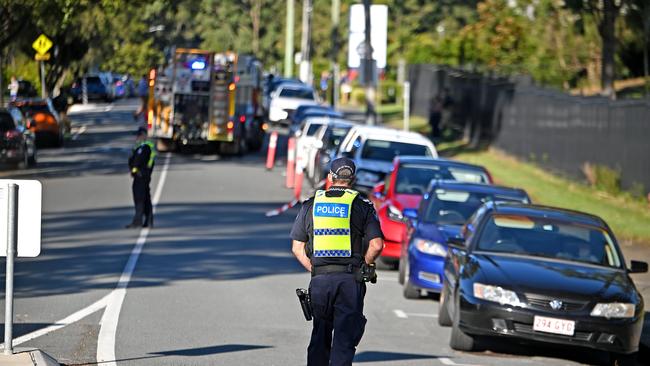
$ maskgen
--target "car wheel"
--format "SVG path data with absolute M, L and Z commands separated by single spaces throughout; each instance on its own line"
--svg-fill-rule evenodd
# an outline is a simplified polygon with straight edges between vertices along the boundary
M 637 363 L 637 355 L 636 353 L 632 354 L 625 354 L 611 353 L 610 356 L 610 365 L 615 366 L 635 366 Z
M 405 266 L 405 275 L 403 287 L 403 296 L 407 299 L 419 299 L 420 297 L 420 290 L 414 286 L 412 284 L 410 280 L 410 269 L 408 263 L 406 263 Z
M 457 308 L 455 308 L 452 324 L 452 328 L 449 345 L 452 349 L 460 351 L 470 351 L 474 350 L 474 337 L 463 332 L 459 327 L 460 310 Z
M 449 298 L 449 291 L 448 286 L 445 281 L 442 289 L 440 293 L 439 305 L 438 316 L 438 323 L 440 326 L 447 327 L 452 325 L 452 320 L 449 315 L 448 302 Z
M 398 269 L 398 282 L 403 285 L 405 282 L 405 259 L 402 257 L 399 262 Z

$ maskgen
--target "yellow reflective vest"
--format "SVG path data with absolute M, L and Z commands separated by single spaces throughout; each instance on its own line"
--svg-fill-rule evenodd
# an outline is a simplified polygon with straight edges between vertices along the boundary
M 348 258 L 352 256 L 352 245 L 350 225 L 350 219 L 352 204 L 359 192 L 347 189 L 341 197 L 330 197 L 326 196 L 326 191 L 320 190 L 316 192 L 313 205 L 313 257 L 337 257 Z

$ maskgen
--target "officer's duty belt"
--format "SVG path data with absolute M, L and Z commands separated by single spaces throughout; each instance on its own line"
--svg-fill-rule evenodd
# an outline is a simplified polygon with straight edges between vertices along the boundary
M 333 273 L 355 273 L 359 267 L 352 264 L 346 265 L 325 265 L 317 266 L 313 267 L 312 272 L 312 277 L 319 275 Z

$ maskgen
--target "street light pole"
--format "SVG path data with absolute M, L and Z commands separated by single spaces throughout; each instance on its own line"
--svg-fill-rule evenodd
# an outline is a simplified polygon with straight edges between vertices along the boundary
M 312 79 L 311 72 L 311 22 L 312 4 L 312 0 L 303 0 L 302 19 L 301 49 L 300 76 L 301 81 L 307 84 L 311 84 Z
M 287 0 L 287 16 L 286 20 L 285 41 L 284 73 L 285 77 L 289 78 L 293 76 L 293 64 L 294 42 L 294 0 Z
M 338 63 L 339 41 L 339 36 L 338 31 L 340 15 L 340 0 L 332 0 L 332 12 L 331 16 L 332 22 L 332 29 L 331 36 L 332 40 L 331 63 L 332 77 L 331 106 L 336 109 L 338 105 L 340 82 L 340 72 Z
M 366 124 L 371 125 L 375 125 L 375 118 L 376 120 L 374 102 L 375 97 L 374 76 L 374 68 L 372 56 L 371 35 L 371 17 L 370 13 L 371 5 L 371 0 L 363 0 L 365 23 L 365 37 L 364 46 L 365 50 L 363 59 L 364 65 L 365 96 L 366 102 Z

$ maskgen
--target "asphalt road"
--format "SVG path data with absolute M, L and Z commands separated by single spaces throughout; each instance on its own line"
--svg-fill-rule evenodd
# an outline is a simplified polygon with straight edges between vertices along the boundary
M 136 105 L 129 101 L 108 105 L 98 105 L 72 114 L 74 136 L 63 149 L 40 149 L 38 167 L 25 171 L 2 171 L 0 177 L 39 179 L 44 185 L 43 220 L 43 248 L 41 256 L 32 259 L 18 258 L 16 269 L 15 336 L 20 346 L 40 348 L 64 364 L 142 365 L 304 365 L 311 324 L 303 320 L 294 290 L 308 285 L 309 277 L 291 255 L 288 235 L 296 210 L 269 219 L 263 214 L 286 203 L 292 194 L 283 187 L 284 179 L 279 169 L 267 173 L 262 155 L 251 155 L 241 158 L 224 158 L 212 155 L 160 155 L 151 188 L 157 199 L 155 228 L 151 230 L 129 230 L 122 228 L 131 218 L 130 178 L 125 167 L 136 127 L 130 116 Z M 453 352 L 448 346 L 450 330 L 436 325 L 437 302 L 432 299 L 404 300 L 395 271 L 381 270 L 378 284 L 369 286 L 366 302 L 367 329 L 354 362 L 359 365 L 546 365 L 603 364 L 607 356 L 599 352 L 503 342 L 488 345 L 489 351 L 474 353 Z

